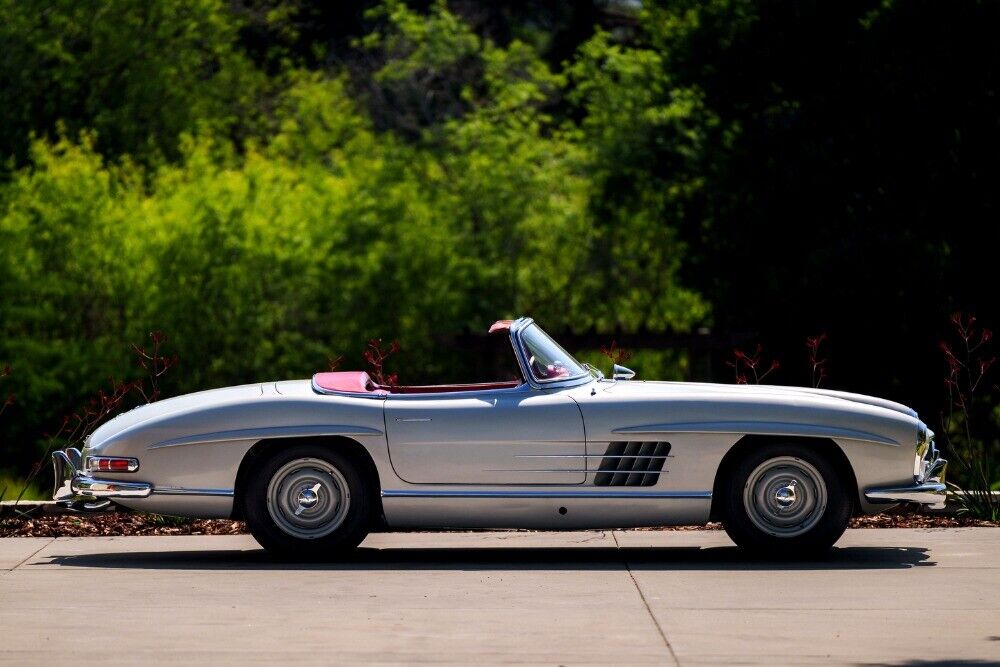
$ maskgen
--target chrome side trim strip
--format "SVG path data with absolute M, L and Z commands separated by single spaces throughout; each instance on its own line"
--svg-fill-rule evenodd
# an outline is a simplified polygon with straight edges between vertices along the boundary
M 607 469 L 607 468 L 602 469 L 487 469 L 483 472 L 505 472 L 528 473 L 596 473 L 648 474 L 652 475 L 665 474 L 669 471 L 663 470 L 645 470 L 637 471 L 627 470 L 620 470 L 616 468 Z
M 642 492 L 606 491 L 577 491 L 573 490 L 561 491 L 536 491 L 436 490 L 383 490 L 381 494 L 383 498 L 447 498 L 550 499 L 556 498 L 577 499 L 712 499 L 712 491 L 664 491 Z
M 195 496 L 211 496 L 234 497 L 234 489 L 208 489 L 168 487 L 157 487 L 153 489 L 153 495 L 172 495 Z
M 301 426 L 267 427 L 231 430 L 199 434 L 165 440 L 150 445 L 148 449 L 152 449 L 210 443 L 283 437 L 304 437 L 334 435 L 365 436 L 382 436 L 384 432 L 378 429 L 360 426 L 342 425 L 308 425 Z
M 523 455 L 514 455 L 514 458 L 573 458 L 577 459 L 582 458 L 609 459 L 663 459 L 673 457 L 673 455 L 617 455 L 595 454 L 591 455 L 563 454 L 527 454 Z
M 787 436 L 826 437 L 871 442 L 899 447 L 899 442 L 890 438 L 872 433 L 839 427 L 831 427 L 792 423 L 745 421 L 712 421 L 706 422 L 668 423 L 613 428 L 612 433 L 619 434 L 651 435 L 681 433 L 696 433 L 753 434 Z

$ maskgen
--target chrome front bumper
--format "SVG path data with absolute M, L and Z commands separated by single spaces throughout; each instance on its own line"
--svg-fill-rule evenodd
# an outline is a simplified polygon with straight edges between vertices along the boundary
M 114 498 L 146 498 L 152 493 L 152 485 L 144 482 L 128 482 L 117 480 L 98 479 L 81 474 L 82 456 L 80 451 L 73 447 L 63 451 L 57 451 L 52 454 L 54 477 L 54 485 L 53 498 L 57 503 L 66 507 L 83 511 L 94 511 L 106 508 Z
M 873 488 L 865 490 L 865 497 L 868 502 L 875 504 L 887 504 L 914 503 L 926 506 L 930 509 L 944 509 L 946 499 L 947 489 L 944 479 L 948 461 L 940 457 L 932 439 L 925 452 L 917 463 L 918 474 L 915 475 L 913 485 L 895 487 Z

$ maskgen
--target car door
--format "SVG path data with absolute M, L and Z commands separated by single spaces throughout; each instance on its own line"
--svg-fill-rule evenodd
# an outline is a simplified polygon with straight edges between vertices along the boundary
M 389 395 L 385 401 L 385 417 L 391 464 L 398 475 L 407 482 L 419 484 L 487 484 L 491 485 L 580 484 L 584 482 L 585 438 L 582 415 L 575 401 L 563 392 L 556 390 L 537 390 L 523 385 L 518 388 L 434 394 Z

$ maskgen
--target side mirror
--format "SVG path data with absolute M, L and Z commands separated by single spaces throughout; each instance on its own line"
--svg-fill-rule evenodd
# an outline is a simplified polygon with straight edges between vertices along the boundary
M 631 380 L 635 375 L 635 371 L 615 363 L 613 366 L 613 380 Z

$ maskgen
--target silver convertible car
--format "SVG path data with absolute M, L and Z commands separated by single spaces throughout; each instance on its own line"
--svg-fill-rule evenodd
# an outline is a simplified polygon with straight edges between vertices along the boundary
M 330 557 L 359 544 L 370 531 L 389 528 L 507 528 L 578 529 L 700 524 L 719 519 L 739 547 L 780 556 L 803 556 L 827 549 L 839 539 L 852 515 L 877 512 L 901 503 L 943 506 L 945 461 L 938 456 L 931 433 L 910 408 L 887 400 L 843 392 L 787 387 L 637 381 L 630 370 L 616 365 L 612 379 L 575 360 L 528 317 L 491 326 L 516 361 L 516 379 L 465 385 L 380 386 L 365 372 L 320 372 L 310 380 L 269 382 L 194 393 L 139 407 L 106 423 L 91 435 L 82 452 L 72 449 L 55 452 L 56 501 L 81 510 L 102 508 L 110 502 L 135 510 L 188 517 L 245 519 L 254 537 L 269 550 L 290 557 Z

